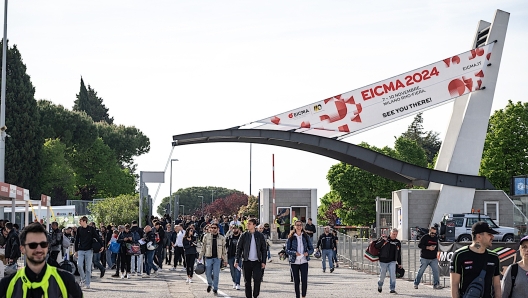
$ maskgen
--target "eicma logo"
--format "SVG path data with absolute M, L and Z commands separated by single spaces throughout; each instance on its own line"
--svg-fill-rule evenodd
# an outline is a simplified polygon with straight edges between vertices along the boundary
M 311 112 L 307 109 L 305 109 L 295 112 L 293 112 L 289 114 L 288 115 L 289 118 L 295 118 L 301 116 L 305 114 L 309 114 Z

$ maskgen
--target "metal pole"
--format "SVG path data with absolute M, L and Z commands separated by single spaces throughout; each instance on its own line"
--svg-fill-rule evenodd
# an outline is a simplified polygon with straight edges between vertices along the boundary
M 138 223 L 139 227 L 144 227 L 142 226 L 143 208 L 143 185 L 142 172 L 144 171 L 140 171 L 140 176 L 139 195 L 139 218 Z
M 249 171 L 249 196 L 251 196 L 252 192 L 252 143 L 250 143 L 250 154 Z
M 5 0 L 4 17 L 3 47 L 2 64 L 2 72 L 1 77 L 2 81 L 1 86 L 1 91 L 0 118 L 0 176 L 0 182 L 5 182 L 5 142 L 7 134 L 6 133 L 5 119 L 6 99 L 6 67 L 7 45 L 7 20 L 8 0 Z M 12 213 L 14 214 L 14 208 Z
M 198 196 L 196 197 L 201 198 L 201 214 L 202 212 L 201 216 L 203 217 L 203 210 L 204 202 L 203 204 L 204 197 L 202 196 Z
M 213 197 L 214 190 L 211 190 L 212 194 L 211 192 L 211 202 L 213 203 L 214 202 Z
M 172 195 L 172 179 L 173 181 L 172 176 L 172 161 L 173 161 L 171 158 L 170 169 L 170 192 L 169 199 Z
M 183 207 L 182 217 L 183 216 L 184 218 L 185 214 L 185 205 L 181 205 L 179 206 Z

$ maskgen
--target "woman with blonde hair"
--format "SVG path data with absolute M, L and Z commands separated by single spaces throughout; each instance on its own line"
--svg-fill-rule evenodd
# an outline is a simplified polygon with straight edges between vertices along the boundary
M 528 236 L 524 236 L 520 241 L 520 245 L 519 252 L 521 257 L 521 261 L 513 264 L 508 267 L 501 282 L 502 298 L 523 298 L 527 296 L 528 290 L 528 284 L 526 281 L 526 277 L 528 277 Z
M 308 267 L 308 262 L 310 259 L 309 255 L 313 253 L 314 249 L 309 237 L 304 231 L 303 224 L 300 220 L 294 221 L 294 228 L 290 233 L 286 245 L 286 252 L 289 257 L 289 260 L 293 276 L 296 298 L 300 298 L 301 297 L 299 289 L 300 284 L 302 281 L 302 297 L 305 298 L 307 291 Z

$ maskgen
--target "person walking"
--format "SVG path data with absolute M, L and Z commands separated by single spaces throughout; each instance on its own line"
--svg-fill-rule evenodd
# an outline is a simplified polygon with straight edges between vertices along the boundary
M 501 291 L 499 261 L 498 255 L 494 252 L 488 250 L 492 245 L 493 238 L 498 232 L 490 228 L 488 224 L 482 220 L 472 225 L 472 244 L 468 246 L 464 246 L 454 252 L 452 257 L 450 266 L 451 270 L 450 276 L 451 294 L 452 297 L 463 297 L 470 283 L 478 277 L 483 269 L 486 273 L 484 280 L 484 293 L 480 293 L 482 298 L 501 298 Z M 495 291 L 492 296 L 492 286 Z
M 13 226 L 13 223 L 9 222 L 5 224 L 5 229 L 7 233 L 7 238 L 5 246 L 5 255 L 7 264 L 12 264 L 17 263 L 18 258 L 20 258 L 21 254 L 21 250 L 20 245 L 19 236 Z
M 519 250 L 521 258 L 521 261 L 510 265 L 506 270 L 501 282 L 501 287 L 502 297 L 507 298 L 507 297 L 514 298 L 525 298 L 528 294 L 528 282 L 524 281 L 525 276 L 528 276 L 528 236 L 524 236 L 520 241 L 520 246 Z
M 375 247 L 379 249 L 380 251 L 379 257 L 380 275 L 378 282 L 378 292 L 381 293 L 387 270 L 389 271 L 390 283 L 390 293 L 396 294 L 395 288 L 396 286 L 396 266 L 402 269 L 401 252 L 401 242 L 397 238 L 398 233 L 398 229 L 392 229 L 389 238 L 384 235 L 376 242 Z
M 322 268 L 323 272 L 326 272 L 326 259 L 328 259 L 328 264 L 330 268 L 330 273 L 334 272 L 333 257 L 333 252 L 335 243 L 333 234 L 330 231 L 330 227 L 325 225 L 324 229 L 324 233 L 320 235 L 320 236 L 316 245 L 317 249 L 321 250 L 322 256 Z
M 51 227 L 51 231 L 49 235 L 51 249 L 49 249 L 50 251 L 50 256 L 48 259 L 48 263 L 53 266 L 58 267 L 59 265 L 58 261 L 57 260 L 59 254 L 62 248 L 63 235 L 61 230 L 58 227 L 58 223 L 56 222 L 52 222 Z
M 305 298 L 307 293 L 308 271 L 308 261 L 310 260 L 310 256 L 314 250 L 310 237 L 306 234 L 303 228 L 303 223 L 298 220 L 294 224 L 294 230 L 290 233 L 286 243 L 286 253 L 288 253 L 291 270 L 293 276 L 296 298 L 300 298 L 302 292 L 302 297 Z M 302 285 L 301 292 L 299 289 L 301 281 Z
M 172 256 L 173 250 L 171 243 L 172 235 L 175 233 L 172 231 L 172 227 L 170 223 L 166 224 L 166 230 L 165 237 L 163 245 L 164 245 L 165 253 L 165 264 L 167 265 L 171 265 Z
M 186 270 L 187 274 L 187 278 L 186 282 L 191 283 L 193 282 L 192 279 L 194 271 L 194 264 L 196 259 L 197 251 L 197 240 L 194 234 L 194 226 L 190 225 L 187 229 L 182 242 L 183 242 L 185 257 Z
M 94 238 L 101 246 L 100 253 L 102 250 L 102 240 L 99 236 L 94 227 L 88 225 L 88 218 L 84 215 L 79 221 L 80 225 L 77 229 L 75 239 L 75 255 L 77 258 L 77 268 L 79 272 L 80 276 L 80 283 L 81 287 L 90 288 L 91 274 L 93 255 L 93 250 L 92 252 Z
M 130 225 L 126 223 L 124 231 L 119 234 L 117 242 L 121 244 L 120 255 L 119 257 L 121 261 L 120 265 L 121 271 L 120 277 L 123 279 L 125 278 L 130 279 L 131 271 L 131 256 L 128 252 L 128 247 L 140 239 L 134 239 L 134 235 L 130 230 Z
M 266 257 L 267 251 L 265 239 L 261 232 L 256 231 L 257 223 L 256 218 L 249 218 L 246 224 L 247 231 L 242 234 L 237 244 L 234 267 L 238 269 L 238 260 L 242 259 L 242 268 L 245 281 L 245 292 L 246 298 L 257 298 L 260 293 L 260 287 L 262 279 L 262 269 L 265 269 L 266 265 Z M 254 287 L 252 292 L 252 278 L 254 282 Z
M 143 239 L 145 243 L 146 251 L 145 249 L 146 264 L 145 262 L 146 268 L 146 275 L 141 276 L 144 278 L 148 278 L 150 277 L 151 269 L 155 270 L 154 271 L 154 274 L 157 278 L 158 274 L 158 268 L 154 263 L 154 259 L 155 249 L 149 249 L 150 245 L 155 245 L 156 241 L 156 236 L 152 229 L 150 225 L 146 225 L 144 229 L 144 233 L 145 235 Z
M 414 281 L 414 288 L 418 289 L 422 276 L 428 266 L 430 266 L 433 274 L 433 289 L 441 289 L 442 287 L 439 280 L 439 268 L 437 255 L 438 251 L 438 239 L 436 227 L 432 226 L 429 230 L 429 234 L 425 235 L 421 238 L 418 246 L 421 250 L 420 255 L 420 267 L 416 277 Z
M 202 249 L 199 256 L 199 260 L 205 260 L 206 274 L 208 286 L 207 289 L 208 294 L 212 288 L 214 296 L 218 296 L 218 288 L 220 273 L 221 262 L 223 262 L 225 267 L 227 264 L 227 254 L 225 237 L 219 234 L 218 223 L 211 223 L 209 226 L 209 232 L 204 235 Z
M 46 256 L 48 252 L 48 239 L 46 230 L 42 224 L 38 223 L 31 223 L 22 230 L 20 234 L 20 246 L 21 252 L 26 256 L 26 267 L 0 280 L 0 297 L 64 297 L 79 298 L 83 297 L 82 291 L 72 274 L 66 271 L 60 270 L 53 266 L 46 264 Z
M 306 224 L 304 228 L 306 234 L 310 237 L 312 243 L 313 245 L 313 239 L 316 232 L 316 228 L 312 221 L 312 218 L 308 218 L 308 222 Z
M 98 242 L 96 241 L 92 243 L 93 261 L 93 263 L 94 267 L 98 268 L 100 272 L 100 278 L 104 277 L 105 272 L 105 268 L 101 263 L 101 259 L 102 251 L 104 251 L 104 245 L 102 245 Z M 101 237 L 101 233 L 96 229 L 96 233 L 102 238 L 100 239 L 104 239 L 104 237 Z
M 232 232 L 230 236 L 226 240 L 227 254 L 229 267 L 232 280 L 233 284 L 233 289 L 240 290 L 240 284 L 241 272 L 240 268 L 235 268 L 234 264 L 235 262 L 236 249 L 238 241 L 239 241 L 241 233 L 241 227 L 238 225 L 232 225 Z M 238 262 L 236 263 L 240 263 L 239 259 Z
M 143 271 L 144 259 L 144 251 L 142 248 L 139 255 L 137 255 L 131 256 L 131 267 L 132 273 L 136 275 L 137 276 L 142 276 Z M 144 237 L 144 233 L 142 229 L 138 226 L 136 219 L 135 221 L 132 221 L 132 225 L 130 230 L 134 236 L 138 239 L 138 241 Z
M 172 235 L 171 242 L 171 246 L 174 250 L 174 263 L 173 268 L 170 269 L 175 271 L 178 264 L 182 265 L 182 258 L 183 260 L 183 268 L 186 268 L 186 265 L 184 247 L 183 241 L 185 234 L 185 232 L 182 225 L 178 225 L 176 226 L 175 227 L 175 231 Z

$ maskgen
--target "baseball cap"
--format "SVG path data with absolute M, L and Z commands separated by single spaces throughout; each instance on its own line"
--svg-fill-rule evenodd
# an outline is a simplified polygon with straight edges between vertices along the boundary
M 520 244 L 521 246 L 524 241 L 528 241 L 528 236 L 526 236 L 521 239 L 519 244 Z
M 474 235 L 486 232 L 490 234 L 498 234 L 500 233 L 490 228 L 488 223 L 483 221 L 480 221 L 473 224 L 472 229 L 472 234 L 474 234 Z

